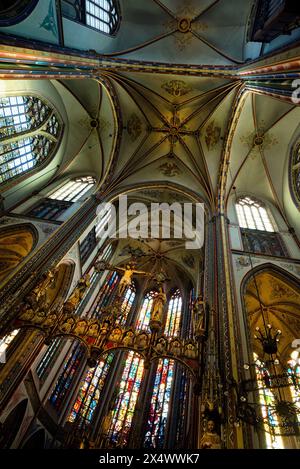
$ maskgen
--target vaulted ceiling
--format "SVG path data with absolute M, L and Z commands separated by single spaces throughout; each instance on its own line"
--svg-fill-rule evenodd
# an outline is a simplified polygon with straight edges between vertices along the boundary
M 222 189 L 227 209 L 235 193 L 249 193 L 265 200 L 276 207 L 289 228 L 293 226 L 300 237 L 299 210 L 290 194 L 289 183 L 289 158 L 291 147 L 298 137 L 300 112 L 299 106 L 248 90 L 238 67 L 250 68 L 246 51 L 248 22 L 253 4 L 253 0 L 188 0 L 149 0 L 142 2 L 127 0 L 121 3 L 122 19 L 120 29 L 115 37 L 101 35 L 101 58 L 92 78 L 56 80 L 50 82 L 60 95 L 66 111 L 68 143 L 55 178 L 72 174 L 90 174 L 96 177 L 99 190 L 106 179 L 105 194 L 107 198 L 134 190 L 159 188 L 204 202 L 212 214 L 216 209 Z M 128 59 L 122 71 L 115 72 L 113 60 Z M 226 176 L 221 182 L 220 174 L 224 174 L 224 154 L 228 156 Z M 264 58 L 264 64 L 277 63 L 278 56 Z M 280 59 L 294 56 L 296 51 L 281 52 Z M 130 70 L 133 62 L 141 67 L 139 72 Z M 184 71 L 176 72 L 178 64 L 184 64 Z M 201 69 L 198 76 L 192 73 Z
M 300 323 L 299 319 L 300 311 L 300 294 L 299 289 L 283 280 L 280 276 L 276 275 L 271 272 L 266 271 L 255 275 L 255 281 L 252 279 L 247 286 L 245 294 L 245 306 L 247 311 L 251 333 L 251 339 L 253 342 L 254 348 L 261 356 L 261 348 L 258 340 L 254 340 L 254 334 L 259 335 L 255 330 L 257 326 L 264 332 L 263 314 L 262 316 L 261 307 L 263 308 L 266 324 L 272 324 L 274 331 L 278 329 L 282 332 L 278 345 L 279 353 L 284 361 L 288 359 L 293 351 L 291 344 L 296 336 L 297 338 L 300 333 Z
M 115 40 L 104 39 L 101 49 L 103 54 L 139 60 L 148 60 L 152 61 L 195 64 L 221 64 L 225 65 L 238 64 L 245 61 L 245 49 L 248 20 L 253 4 L 252 0 L 196 0 L 148 0 L 144 2 L 138 2 L 134 0 L 121 1 L 122 22 Z

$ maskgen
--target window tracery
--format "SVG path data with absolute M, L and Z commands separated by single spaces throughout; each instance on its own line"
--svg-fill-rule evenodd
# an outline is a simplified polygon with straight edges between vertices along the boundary
M 64 16 L 68 18 L 79 22 L 110 35 L 115 35 L 120 23 L 119 4 L 114 0 L 62 0 L 62 11 Z
M 264 205 L 259 201 L 247 196 L 239 198 L 236 204 L 236 208 L 240 227 L 245 228 L 258 230 L 271 232 L 275 232 L 274 226 L 268 213 Z
M 0 98 L 0 183 L 4 183 L 16 177 L 29 172 L 41 165 L 50 159 L 58 145 L 62 129 L 62 125 L 55 111 L 47 104 L 39 98 L 34 96 L 25 96 L 8 96 Z

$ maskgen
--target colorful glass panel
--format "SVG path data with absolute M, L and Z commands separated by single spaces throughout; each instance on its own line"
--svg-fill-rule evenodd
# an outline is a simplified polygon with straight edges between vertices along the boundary
M 116 271 L 112 272 L 109 272 L 104 282 L 103 283 L 97 296 L 98 300 L 95 309 L 93 313 L 93 317 L 99 317 L 101 314 L 101 309 L 111 304 L 114 298 L 116 293 L 116 289 L 119 282 L 119 277 Z
M 61 338 L 55 338 L 51 343 L 43 357 L 39 363 L 36 370 L 37 375 L 43 384 L 47 378 L 49 373 L 52 369 L 54 364 L 59 356 L 62 349 L 65 343 Z
M 123 301 L 121 307 L 121 316 L 119 320 L 117 322 L 121 324 L 121 325 L 125 325 L 129 314 L 131 310 L 135 297 L 136 294 L 134 285 L 131 285 L 133 286 L 127 288 L 124 295 Z
M 68 421 L 72 423 L 75 422 L 80 426 L 92 423 L 91 422 L 99 402 L 101 392 L 103 388 L 111 364 L 114 356 L 111 352 L 110 354 L 103 356 L 99 361 L 96 367 L 89 369 L 84 379 L 82 380 L 79 392 L 69 417 Z
M 180 329 L 181 316 L 182 304 L 182 299 L 180 295 L 180 291 L 178 289 L 172 296 L 169 302 L 166 321 L 164 334 L 167 336 L 171 336 L 173 337 L 178 336 Z
M 163 447 L 165 435 L 171 395 L 175 366 L 174 360 L 166 359 L 160 359 L 158 363 L 152 395 L 148 420 L 147 430 L 145 438 L 145 443 L 149 445 L 150 447 L 159 448 Z M 182 299 L 178 288 L 171 297 L 169 302 L 166 321 L 165 325 L 164 334 L 169 337 L 177 337 L 180 331 L 182 307 Z
M 76 377 L 84 356 L 86 352 L 84 345 L 76 344 L 72 349 L 68 356 L 66 361 L 62 372 L 60 375 L 52 393 L 50 397 L 50 402 L 57 412 L 61 411 L 66 398 L 75 377 Z
M 132 351 L 129 351 L 126 356 L 126 360 L 122 375 L 114 409 L 112 415 L 112 419 L 108 434 L 108 435 L 112 442 L 123 446 L 128 442 L 129 434 L 137 400 L 143 376 L 144 366 L 144 360 Z
M 274 409 L 276 403 L 274 395 L 270 388 L 268 388 L 266 384 L 270 380 L 270 376 L 268 371 L 263 362 L 259 360 L 257 355 L 254 353 L 256 375 L 259 391 L 259 396 L 262 416 L 264 420 L 266 444 L 268 449 L 279 449 L 284 448 L 283 442 L 281 436 L 275 435 L 276 429 L 279 423 L 278 418 Z
M 146 294 L 141 308 L 140 313 L 137 320 L 136 327 L 137 330 L 149 330 L 149 326 L 151 315 L 151 311 L 153 303 L 153 299 L 157 292 L 155 291 L 150 291 L 150 292 Z
M 150 406 L 150 410 L 148 418 L 148 428 L 146 434 L 146 441 L 152 448 L 159 448 L 163 447 L 164 440 L 165 436 L 166 426 L 168 416 L 171 397 L 171 392 L 174 375 L 175 364 L 174 360 L 164 359 L 160 359 L 158 363 Z

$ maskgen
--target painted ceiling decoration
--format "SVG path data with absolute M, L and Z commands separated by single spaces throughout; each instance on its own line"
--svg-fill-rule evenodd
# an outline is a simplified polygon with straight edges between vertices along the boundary
M 121 25 L 117 38 L 113 43 L 108 43 L 103 52 L 108 56 L 119 56 L 142 60 L 168 61 L 167 58 L 186 55 L 188 59 L 184 63 L 195 63 L 196 56 L 195 51 L 204 58 L 202 63 L 211 64 L 239 64 L 244 62 L 244 47 L 246 39 L 247 22 L 252 6 L 252 0 L 245 0 L 241 2 L 230 0 L 205 0 L 200 3 L 196 0 L 189 0 L 184 2 L 152 0 L 143 8 L 143 16 L 137 3 L 133 0 L 127 0 Z

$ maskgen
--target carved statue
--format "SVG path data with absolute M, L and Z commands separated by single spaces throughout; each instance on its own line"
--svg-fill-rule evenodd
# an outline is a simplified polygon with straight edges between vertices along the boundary
M 213 420 L 209 420 L 207 424 L 207 431 L 204 433 L 200 442 L 200 448 L 203 449 L 221 449 L 221 439 L 219 435 L 217 433 L 215 429 L 215 424 Z
M 78 321 L 73 331 L 74 334 L 79 335 L 84 335 L 86 331 L 87 327 L 87 321 L 82 319 Z
M 46 318 L 46 313 L 43 311 L 37 311 L 32 320 L 32 323 L 36 324 L 40 325 L 39 324 L 43 323 Z
M 47 315 L 46 319 L 43 324 L 43 326 L 48 327 L 53 327 L 55 323 L 57 320 L 57 314 L 55 313 L 51 313 Z
M 123 345 L 127 347 L 131 347 L 133 346 L 134 338 L 134 333 L 131 329 L 124 334 L 124 336 L 122 342 Z
M 191 342 L 189 342 L 185 345 L 184 350 L 184 356 L 187 358 L 192 359 L 196 359 L 197 357 L 197 351 L 196 346 Z
M 159 286 L 159 291 L 155 297 L 154 295 L 151 316 L 151 321 L 159 322 L 161 323 L 162 322 L 164 306 L 167 300 L 166 294 L 164 292 L 162 286 Z
M 93 323 L 89 325 L 86 335 L 90 337 L 98 338 L 99 332 L 100 327 L 98 323 L 97 322 L 93 322 Z
M 205 306 L 205 302 L 201 299 L 203 298 L 199 296 L 194 302 L 193 307 L 193 325 L 194 333 L 195 337 L 197 337 L 203 333 L 204 327 L 204 320 Z
M 166 349 L 167 345 L 166 340 L 164 337 L 160 337 L 157 342 L 154 348 L 154 349 L 158 355 L 159 354 L 162 355 L 166 353 Z
M 38 284 L 27 297 L 26 299 L 31 306 L 35 309 L 40 308 L 44 308 L 47 303 L 47 290 L 50 288 L 54 288 L 57 276 L 57 269 L 53 272 L 50 270 L 43 275 L 43 280 L 40 282 Z
M 120 280 L 118 287 L 118 296 L 123 296 L 127 288 L 131 285 L 132 281 L 132 277 L 137 274 L 140 275 L 150 276 L 152 275 L 148 273 L 143 271 L 139 271 L 134 269 L 132 264 L 128 264 L 127 263 L 126 268 L 122 268 L 109 265 L 106 267 L 110 270 L 114 270 L 118 272 L 123 273 L 123 275 Z
M 122 334 L 122 329 L 118 327 L 115 327 L 111 332 L 109 336 L 109 340 L 113 342 L 120 342 Z
M 20 313 L 19 318 L 24 321 L 31 321 L 33 318 L 35 314 L 32 308 L 22 304 Z
M 109 331 L 110 327 L 110 321 L 106 320 L 104 320 L 102 324 L 101 323 L 99 338 L 97 342 L 97 345 L 101 347 L 102 347 L 104 341 Z
M 64 310 L 69 313 L 73 312 L 76 308 L 83 297 L 85 292 L 89 288 L 90 284 L 90 275 L 86 273 L 79 281 L 76 287 L 73 292 L 67 300 L 64 305 Z
M 73 317 L 70 317 L 66 318 L 59 328 L 62 332 L 69 334 L 70 332 L 73 327 L 75 323 L 75 319 Z
M 181 343 L 176 339 L 175 339 L 171 341 L 169 348 L 169 353 L 175 356 L 180 356 L 181 354 Z
M 148 346 L 148 337 L 146 333 L 142 332 L 143 333 L 138 334 L 135 341 L 135 345 L 138 349 L 143 350 Z

